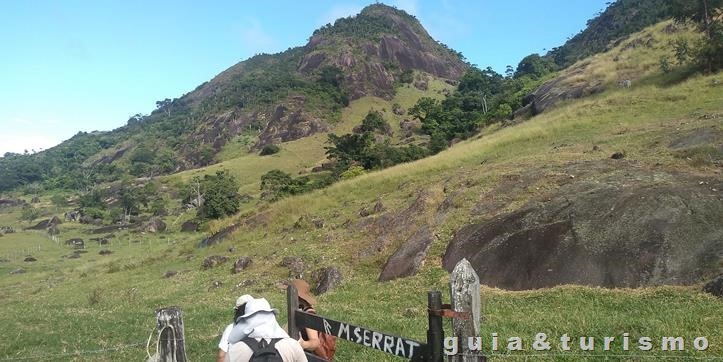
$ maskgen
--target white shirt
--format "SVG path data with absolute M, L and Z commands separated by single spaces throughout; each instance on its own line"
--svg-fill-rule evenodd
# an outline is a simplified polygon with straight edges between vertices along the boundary
M 231 323 L 225 328 L 223 332 L 219 343 L 218 348 L 224 352 L 228 352 L 229 346 L 228 338 L 230 333 L 233 328 L 233 323 Z
M 276 343 L 275 347 L 284 362 L 309 362 L 301 346 L 298 341 L 291 338 L 283 338 Z M 239 342 L 231 345 L 226 356 L 225 362 L 248 362 L 253 354 L 252 349 L 245 343 Z M 268 343 L 272 339 L 265 338 Z M 262 338 L 256 338 L 257 342 Z

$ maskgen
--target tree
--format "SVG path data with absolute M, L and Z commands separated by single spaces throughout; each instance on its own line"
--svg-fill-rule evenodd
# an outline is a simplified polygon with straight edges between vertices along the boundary
M 141 196 L 136 188 L 130 185 L 128 181 L 122 181 L 119 191 L 119 200 L 121 207 L 123 211 L 123 221 L 126 222 L 130 221 L 130 216 L 133 214 L 138 214 L 139 208 L 141 201 Z
M 291 175 L 280 170 L 274 169 L 261 176 L 261 184 L 260 188 L 263 192 L 261 198 L 270 201 L 275 201 L 290 193 L 290 189 L 289 189 L 293 182 Z
M 678 21 L 684 22 L 689 21 L 696 25 L 701 32 L 705 35 L 706 40 L 698 46 L 697 52 L 704 63 L 708 74 L 723 66 L 723 0 L 672 0 L 670 4 L 670 10 L 674 18 Z
M 390 126 L 384 119 L 381 112 L 373 110 L 368 112 L 368 113 L 363 120 L 360 129 L 361 132 L 375 132 L 388 133 L 392 130 Z
M 542 57 L 536 52 L 525 57 L 520 61 L 514 74 L 514 78 L 520 78 L 524 76 L 530 76 L 534 79 L 538 79 L 547 74 L 554 71 L 555 67 L 554 63 L 550 59 Z
M 171 115 L 171 110 L 174 100 L 169 98 L 160 101 L 156 101 L 156 106 L 158 110 L 164 111 L 169 118 Z
M 204 191 L 204 200 L 203 204 L 198 210 L 198 217 L 201 219 L 216 219 L 234 214 L 239 210 L 241 197 L 238 193 L 239 184 L 235 177 L 225 170 L 218 170 L 215 175 L 205 175 L 202 184 Z
M 409 114 L 423 122 L 428 118 L 432 115 L 432 117 L 439 113 L 440 109 L 440 103 L 435 99 L 428 97 L 423 97 L 418 100 L 416 104 L 408 110 Z

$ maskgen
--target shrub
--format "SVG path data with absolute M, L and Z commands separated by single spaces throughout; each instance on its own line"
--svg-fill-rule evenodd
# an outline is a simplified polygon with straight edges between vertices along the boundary
M 262 156 L 270 155 L 278 153 L 280 151 L 280 147 L 274 144 L 270 144 L 266 145 L 261 149 L 260 154 Z
M 366 173 L 364 167 L 363 167 L 359 165 L 354 165 L 345 171 L 341 173 L 340 178 L 340 179 L 345 180 L 353 178 L 361 175 L 365 173 Z
M 205 175 L 201 183 L 204 201 L 202 205 L 198 210 L 198 217 L 201 219 L 217 219 L 238 212 L 240 205 L 240 196 L 238 193 L 239 184 L 235 177 L 225 170 L 217 171 L 215 175 Z
M 22 207 L 21 215 L 21 219 L 24 220 L 31 221 L 39 217 L 40 217 L 40 210 L 30 205 L 27 204 Z

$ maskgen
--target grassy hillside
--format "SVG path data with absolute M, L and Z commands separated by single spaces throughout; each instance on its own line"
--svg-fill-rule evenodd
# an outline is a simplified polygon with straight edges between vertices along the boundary
M 162 234 L 140 234 L 128 231 L 115 232 L 108 257 L 98 255 L 101 247 L 91 243 L 79 259 L 61 258 L 73 253 L 68 247 L 56 245 L 42 234 L 22 232 L 0 236 L 0 325 L 8 326 L 0 336 L 0 358 L 31 358 L 49 355 L 58 360 L 139 360 L 145 357 L 145 342 L 154 326 L 153 309 L 178 304 L 185 312 L 187 346 L 191 360 L 212 360 L 220 332 L 231 317 L 231 304 L 240 293 L 262 294 L 283 310 L 284 293 L 279 284 L 289 273 L 280 263 L 284 256 L 302 256 L 310 270 L 337 264 L 345 276 L 341 287 L 320 297 L 319 310 L 325 315 L 421 340 L 425 333 L 425 290 L 440 289 L 448 296 L 448 275 L 440 266 L 440 256 L 455 230 L 471 220 L 484 220 L 547 196 L 568 180 L 593 179 L 606 172 L 684 173 L 705 180 L 720 180 L 720 152 L 713 148 L 694 149 L 685 154 L 669 149 L 670 142 L 696 129 L 711 128 L 720 133 L 723 92 L 721 74 L 693 77 L 676 84 L 646 80 L 564 105 L 513 127 L 484 129 L 479 137 L 462 142 L 433 157 L 368 174 L 311 193 L 245 209 L 240 216 L 218 222 L 213 229 L 241 219 L 246 223 L 228 240 L 203 250 L 195 247 L 202 234 L 181 234 L 169 216 L 170 231 Z M 522 292 L 483 289 L 483 335 L 520 336 L 528 342 L 513 360 L 525 360 L 535 333 L 545 332 L 556 338 L 563 333 L 574 336 L 616 336 L 629 331 L 631 338 L 679 335 L 689 340 L 706 335 L 711 345 L 706 352 L 695 352 L 688 343 L 684 352 L 623 350 L 616 344 L 611 352 L 553 351 L 534 358 L 560 360 L 601 359 L 600 355 L 639 357 L 723 357 L 722 301 L 699 291 L 699 284 L 687 287 L 661 287 L 632 290 L 612 290 L 574 286 Z M 388 214 L 400 214 L 422 194 L 428 195 L 420 216 L 433 223 L 436 238 L 418 275 L 385 283 L 376 282 L 381 265 L 403 239 L 394 239 L 378 253 L 365 254 L 373 240 L 367 224 L 379 216 L 361 218 L 358 211 L 382 199 Z M 281 154 L 264 158 L 251 154 L 225 161 L 222 165 L 243 179 L 242 192 L 257 192 L 258 176 L 268 168 L 281 168 L 294 172 L 314 166 L 323 159 L 323 136 L 283 144 Z M 238 275 L 229 274 L 230 262 L 210 271 L 199 268 L 204 257 L 211 255 L 252 256 L 252 267 Z M 350 108 L 336 130 L 350 130 L 370 106 L 390 109 L 388 102 L 368 97 Z M 340 341 L 338 361 L 392 360 L 386 356 Z M 77 235 L 88 238 L 89 226 L 63 223 L 61 241 Z M 30 225 L 18 222 L 19 209 L 2 210 L 0 224 Z M 303 216 L 321 218 L 325 226 L 293 225 Z M 624 151 L 625 160 L 610 160 L 611 153 Z M 33 263 L 21 261 L 27 251 L 39 260 Z M 538 175 L 527 183 L 516 182 L 530 174 Z M 178 276 L 163 278 L 166 271 L 179 271 Z M 183 180 L 193 174 L 189 172 L 172 177 Z M 18 268 L 26 269 L 25 274 L 9 275 Z M 449 205 L 444 216 L 439 211 L 442 203 Z M 397 101 L 406 108 L 412 98 Z M 199 172 L 212 172 L 217 166 Z

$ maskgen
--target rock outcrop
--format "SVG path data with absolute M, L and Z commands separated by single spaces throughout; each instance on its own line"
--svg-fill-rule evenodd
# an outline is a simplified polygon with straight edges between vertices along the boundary
M 443 261 L 444 267 L 449 271 L 465 256 L 479 273 L 481 283 L 496 287 L 515 290 L 532 289 L 564 284 L 578 284 L 611 287 L 635 287 L 665 284 L 692 284 L 713 273 L 717 273 L 723 253 L 723 230 L 719 227 L 723 204 L 719 190 L 723 189 L 722 180 L 702 182 L 671 175 L 657 175 L 648 179 L 662 178 L 658 181 L 643 182 L 640 175 L 625 177 L 619 175 L 602 180 L 580 182 L 563 185 L 549 201 L 529 204 L 517 211 L 480 223 L 471 224 L 458 231 L 448 246 Z

